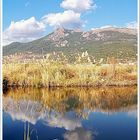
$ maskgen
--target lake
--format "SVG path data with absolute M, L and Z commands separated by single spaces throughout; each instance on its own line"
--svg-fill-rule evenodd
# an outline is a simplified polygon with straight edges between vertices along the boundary
M 137 140 L 137 87 L 103 87 L 101 88 L 67 88 L 45 89 L 28 88 L 24 89 L 20 88 L 16 89 L 10 89 L 7 93 L 3 94 L 3 140 Z

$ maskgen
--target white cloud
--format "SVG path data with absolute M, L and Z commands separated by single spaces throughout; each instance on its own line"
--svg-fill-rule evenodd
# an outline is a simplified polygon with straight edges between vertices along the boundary
M 44 35 L 45 30 L 46 26 L 45 27 L 44 23 L 38 21 L 33 17 L 30 18 L 26 20 L 22 20 L 17 22 L 12 21 L 9 27 L 4 31 L 3 35 L 3 39 L 4 45 L 8 44 L 12 42 L 26 42 L 34 40 Z
M 77 13 L 71 10 L 67 10 L 69 11 L 65 11 L 62 13 L 51 13 L 43 17 L 43 21 L 51 26 L 56 27 L 72 28 L 73 29 L 81 28 L 83 25 L 83 21 L 81 19 L 81 14 L 79 13 Z
M 110 28 L 114 28 L 118 26 L 112 25 L 104 25 L 106 26 L 101 26 L 100 29 Z
M 61 27 L 71 29 L 79 29 L 85 26 L 86 21 L 83 21 L 81 18 L 81 12 L 82 12 L 96 8 L 96 4 L 92 1 L 94 0 L 65 0 L 59 5 L 65 9 L 69 9 L 65 11 L 60 13 L 50 13 L 42 18 L 41 21 L 37 21 L 34 16 L 26 20 L 21 20 L 16 22 L 12 21 L 10 25 L 3 33 L 3 45 L 7 45 L 13 42 L 28 42 L 37 39 L 41 37 L 45 34 L 46 25 L 52 26 L 52 27 L 56 28 Z M 27 7 L 30 3 L 30 1 L 28 1 L 25 3 L 25 7 Z
M 126 23 L 126 27 L 129 28 L 136 29 L 137 27 L 137 22 L 135 21 L 131 21 L 133 22 Z
M 89 10 L 94 9 L 97 7 L 95 3 L 94 4 L 93 0 L 65 0 L 59 5 L 65 9 L 73 10 L 77 12 L 81 12 Z
M 91 30 L 103 29 L 110 28 L 126 28 L 133 29 L 137 29 L 137 22 L 135 21 L 127 23 L 123 26 L 111 25 L 106 25 L 99 27 L 95 28 L 91 28 Z
M 118 26 L 114 25 L 106 25 L 99 27 L 95 28 L 91 28 L 91 30 L 103 29 L 110 28 L 116 28 Z

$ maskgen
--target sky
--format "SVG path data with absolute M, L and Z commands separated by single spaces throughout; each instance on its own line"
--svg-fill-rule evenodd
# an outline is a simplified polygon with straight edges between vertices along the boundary
M 89 30 L 99 28 L 103 28 L 112 26 L 119 27 L 136 28 L 137 22 L 137 0 L 3 0 L 3 33 L 4 45 L 8 44 L 12 42 L 26 42 L 34 40 L 46 35 L 54 30 L 59 27 L 70 29 L 74 29 Z

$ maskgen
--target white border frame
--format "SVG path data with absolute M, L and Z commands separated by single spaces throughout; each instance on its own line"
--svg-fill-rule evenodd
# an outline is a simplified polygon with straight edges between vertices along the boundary
M 139 21 L 140 17 L 140 8 L 139 10 L 140 4 L 140 0 L 137 0 L 137 34 L 138 38 L 137 36 L 138 41 L 137 44 L 137 52 L 138 56 L 137 60 L 138 68 L 137 72 L 138 74 L 138 78 L 137 83 L 138 81 L 137 89 L 138 87 L 137 94 L 137 139 L 140 140 L 140 129 L 139 131 L 140 122 L 139 117 L 140 119 L 140 95 L 139 97 L 140 90 L 139 85 L 140 87 L 140 67 L 139 69 L 140 63 L 140 55 L 139 57 L 140 53 L 140 47 L 139 49 L 140 45 L 140 19 Z
M 139 49 L 140 45 L 140 19 L 139 21 L 140 17 L 140 0 L 137 0 L 137 36 L 138 40 L 137 45 L 137 52 L 138 56 L 137 60 L 138 68 L 137 72 L 138 74 L 138 78 L 137 95 L 138 102 L 137 103 L 137 139 L 140 140 L 140 132 L 139 134 L 140 130 L 139 128 L 140 126 L 140 119 L 139 121 L 140 113 L 140 95 L 139 97 L 140 91 L 140 87 L 139 89 L 140 83 L 140 67 L 139 69 L 140 63 L 140 47 Z M 0 140 L 4 140 L 1 138 L 3 138 L 3 134 L 2 129 L 3 131 L 3 125 L 2 110 L 2 58 L 3 52 L 2 48 L 3 40 L 2 42 L 3 38 L 2 40 L 3 24 L 3 0 L 0 0 Z
M 0 0 L 0 140 L 4 139 L 3 138 L 3 130 L 2 132 L 3 128 L 3 123 L 2 110 L 3 110 L 2 107 L 3 107 L 2 104 L 2 53 L 3 55 L 2 50 L 2 32 L 3 28 L 2 30 L 3 25 L 2 20 L 3 16 L 2 12 L 3 14 L 2 0 Z

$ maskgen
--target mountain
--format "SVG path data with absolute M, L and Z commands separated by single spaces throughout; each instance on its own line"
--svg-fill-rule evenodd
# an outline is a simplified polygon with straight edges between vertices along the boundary
M 108 56 L 111 57 L 111 56 L 118 57 L 124 59 L 131 59 L 136 58 L 137 50 L 137 33 L 136 29 L 120 28 L 108 27 L 110 28 L 96 29 L 89 31 L 71 30 L 60 28 L 56 29 L 55 31 L 48 35 L 39 39 L 32 41 L 33 42 L 23 43 L 15 42 L 3 47 L 3 55 L 5 56 L 17 53 L 24 53 L 31 52 L 34 54 L 44 54 L 52 52 L 62 52 L 69 56 L 72 56 L 73 54 L 85 51 L 88 51 L 88 53 L 96 58 L 104 58 Z

